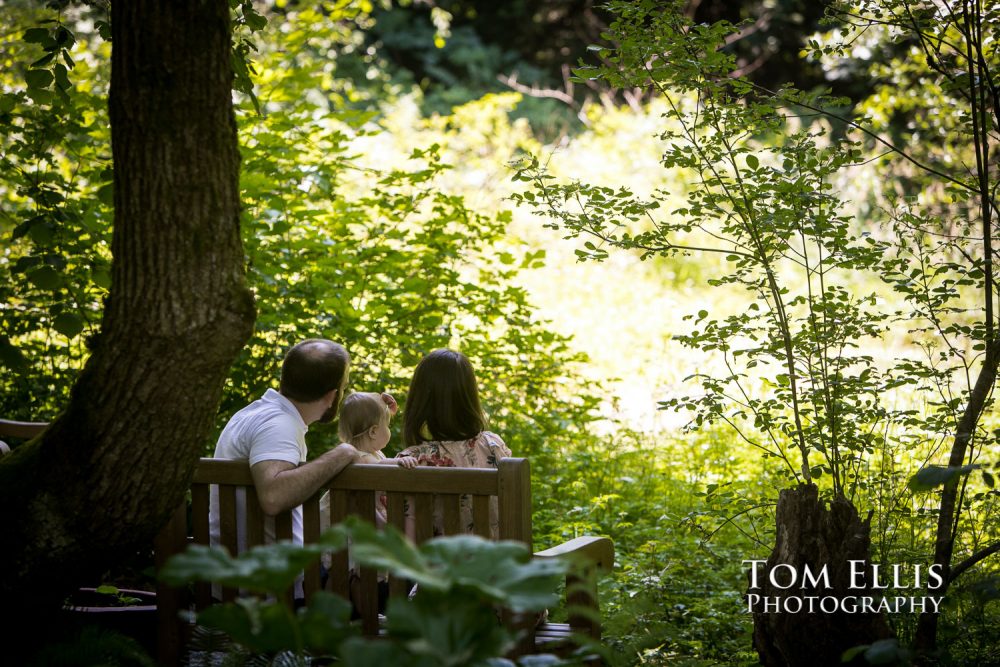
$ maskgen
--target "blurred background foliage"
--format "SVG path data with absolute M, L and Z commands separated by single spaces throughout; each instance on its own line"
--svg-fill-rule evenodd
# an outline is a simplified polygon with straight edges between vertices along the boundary
M 660 189 L 684 194 L 688 175 L 661 167 L 664 108 L 644 89 L 611 89 L 596 81 L 572 81 L 570 67 L 602 57 L 590 45 L 608 44 L 610 16 L 595 0 L 308 2 L 236 2 L 237 119 L 242 157 L 243 230 L 249 281 L 257 296 L 258 317 L 254 337 L 232 369 L 217 425 L 275 383 L 282 352 L 301 337 L 324 336 L 345 342 L 353 356 L 352 388 L 391 391 L 404 400 L 412 368 L 423 354 L 441 345 L 459 348 L 474 361 L 491 424 L 516 454 L 532 457 L 536 548 L 584 533 L 609 534 L 616 541 L 616 574 L 602 582 L 606 635 L 621 664 L 754 664 L 741 560 L 765 557 L 773 542 L 773 505 L 787 474 L 719 428 L 684 431 L 688 415 L 657 410 L 658 402 L 690 392 L 685 376 L 718 368 L 720 358 L 684 349 L 672 338 L 693 328 L 683 317 L 707 308 L 720 318 L 747 306 L 739 292 L 705 288 L 725 267 L 713 257 L 658 257 L 642 262 L 637 253 L 616 253 L 599 265 L 576 262 L 583 241 L 567 240 L 507 199 L 518 190 L 508 165 L 528 153 L 544 155 L 550 174 L 649 192 Z M 0 416 L 44 421 L 57 415 L 99 329 L 103 300 L 108 296 L 113 185 L 106 103 L 110 66 L 106 3 L 11 1 L 0 5 Z M 911 44 L 867 31 L 840 57 L 806 58 L 806 46 L 839 40 L 846 21 L 821 22 L 828 3 L 799 0 L 690 0 L 683 9 L 697 21 L 746 21 L 731 48 L 738 65 L 754 83 L 772 89 L 789 82 L 805 90 L 827 88 L 844 97 L 837 112 L 865 114 L 878 129 L 930 160 L 962 159 L 955 127 L 929 143 L 922 132 L 947 110 L 949 91 L 927 87 Z M 934 502 L 906 490 L 906 479 L 943 444 L 945 433 L 888 436 L 863 471 L 859 510 L 872 510 L 874 550 L 885 563 L 923 559 L 933 538 Z M 887 203 L 908 197 L 931 203 L 958 233 L 966 227 L 961 207 L 907 166 L 887 159 L 872 145 L 873 160 L 834 184 L 845 208 L 863 232 L 886 235 Z M 989 568 L 952 594 L 941 636 L 953 664 L 996 664 L 998 604 L 976 593 Z M 997 537 L 997 493 L 977 477 L 968 499 L 973 547 Z M 896 328 L 868 351 L 878 364 L 904 355 L 919 334 Z M 318 427 L 309 434 L 312 456 L 335 444 L 335 429 Z M 901 389 L 897 396 L 919 414 L 930 409 L 931 398 Z M 913 632 L 915 616 L 890 618 L 903 641 Z M 892 300 L 891 290 L 867 283 L 854 288 Z M 835 134 L 845 126 L 803 118 Z

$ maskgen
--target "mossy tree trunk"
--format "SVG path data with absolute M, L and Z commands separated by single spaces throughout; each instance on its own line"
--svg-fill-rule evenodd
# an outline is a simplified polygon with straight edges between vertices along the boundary
M 868 520 L 862 520 L 853 505 L 842 497 L 834 499 L 827 508 L 819 498 L 817 486 L 810 484 L 780 491 L 776 514 L 776 544 L 766 563 L 759 569 L 757 577 L 758 588 L 748 592 L 778 600 L 807 596 L 843 598 L 874 593 L 861 589 L 851 589 L 850 560 L 868 563 L 870 558 L 870 526 Z M 788 613 L 783 603 L 778 613 L 763 613 L 763 604 L 755 606 L 753 644 L 763 664 L 769 667 L 792 667 L 800 665 L 841 665 L 841 654 L 850 648 L 890 637 L 891 632 L 882 614 L 821 613 Z M 826 566 L 829 586 L 824 581 L 815 589 L 798 584 L 785 589 L 772 584 L 770 573 L 778 564 L 788 564 L 774 574 L 781 587 L 789 583 L 792 571 L 803 582 L 806 566 L 816 576 Z
M 227 0 L 133 0 L 112 3 L 112 74 L 110 104 L 115 185 L 112 286 L 103 315 L 102 328 L 65 411 L 40 438 L 0 461 L 0 607 L 5 635 L 17 640 L 9 631 L 23 621 L 40 628 L 38 615 L 57 608 L 68 589 L 93 579 L 128 553 L 148 545 L 171 511 L 181 501 L 213 421 L 227 371 L 250 334 L 254 317 L 253 301 L 244 281 L 244 257 L 239 234 L 238 151 L 231 95 L 230 9 Z

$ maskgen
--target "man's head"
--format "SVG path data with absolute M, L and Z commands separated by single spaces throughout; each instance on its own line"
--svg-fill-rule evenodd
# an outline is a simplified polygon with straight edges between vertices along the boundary
M 332 421 L 336 415 L 348 380 L 350 359 L 345 347 L 325 339 L 307 339 L 293 346 L 285 356 L 282 366 L 280 382 L 280 391 L 286 398 L 301 403 L 314 403 L 320 401 L 329 401 L 330 405 L 319 420 L 325 422 Z

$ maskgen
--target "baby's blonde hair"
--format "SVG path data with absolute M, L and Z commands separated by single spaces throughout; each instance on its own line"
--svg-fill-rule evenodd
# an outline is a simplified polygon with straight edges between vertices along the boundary
M 383 400 L 380 394 L 371 392 L 357 392 L 346 397 L 341 407 L 338 428 L 339 437 L 344 442 L 356 444 L 359 438 L 371 427 L 383 424 L 388 424 L 390 416 L 389 407 Z

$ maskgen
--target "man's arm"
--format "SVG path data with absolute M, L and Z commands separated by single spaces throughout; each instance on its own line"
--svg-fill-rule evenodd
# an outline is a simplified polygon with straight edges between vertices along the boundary
M 273 515 L 300 505 L 311 496 L 324 484 L 349 464 L 355 462 L 359 455 L 358 451 L 350 444 L 343 443 L 312 461 L 297 466 L 289 462 L 280 460 L 263 460 L 251 466 L 251 471 L 261 507 L 266 514 Z

